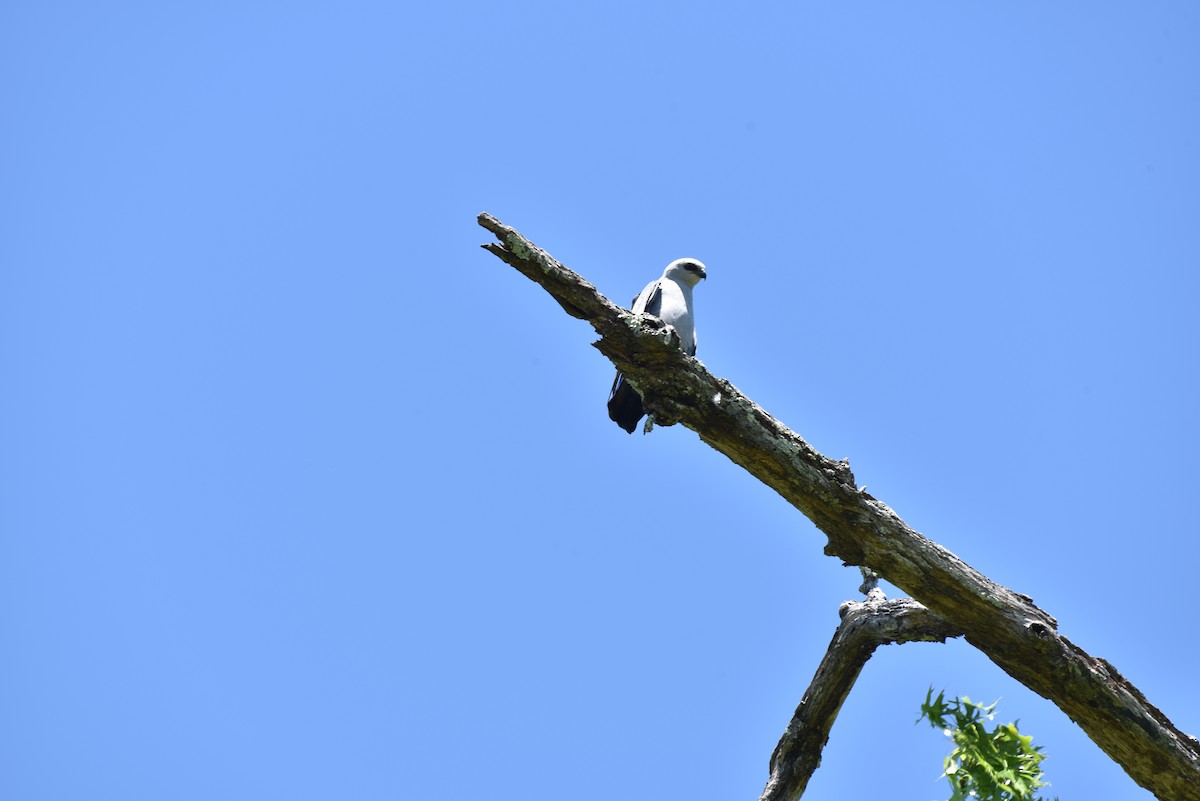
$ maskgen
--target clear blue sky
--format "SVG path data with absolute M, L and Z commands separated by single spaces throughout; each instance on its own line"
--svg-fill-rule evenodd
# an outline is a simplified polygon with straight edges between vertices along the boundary
M 821 555 L 824 538 L 806 519 L 681 426 L 629 437 L 605 418 L 611 367 L 590 345 L 592 330 L 483 250 L 475 214 L 490 210 L 624 303 L 677 256 L 702 258 L 711 278 L 697 290 L 699 357 L 832 458 L 848 457 L 860 482 L 919 530 L 1056 615 L 1066 636 L 1115 665 L 1185 730 L 1200 733 L 1194 596 L 1200 400 L 1200 5 L 1183 3 L 370 3 L 38 3 L 7 4 L 0 15 L 0 628 L 0 797 L 21 801 L 172 799 L 561 799 L 757 799 L 771 752 L 858 584 L 858 574 Z M 1023 689 L 965 643 L 885 647 L 868 666 L 836 725 L 810 798 L 944 799 L 942 736 L 913 722 L 927 686 L 991 701 L 1046 747 L 1050 792 L 1073 799 L 1149 799 L 1054 706 Z

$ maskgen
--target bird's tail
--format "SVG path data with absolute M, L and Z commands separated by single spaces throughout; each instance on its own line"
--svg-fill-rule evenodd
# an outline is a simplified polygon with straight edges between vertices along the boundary
M 634 432 L 640 419 L 644 416 L 644 410 L 641 398 L 637 393 L 624 379 L 619 370 L 614 380 L 607 405 L 610 418 L 630 434 Z

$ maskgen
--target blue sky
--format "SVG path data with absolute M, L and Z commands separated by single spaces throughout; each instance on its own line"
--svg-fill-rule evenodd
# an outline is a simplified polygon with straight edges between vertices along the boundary
M 677 256 L 702 258 L 711 278 L 696 291 L 700 358 L 829 456 L 849 458 L 859 480 L 916 528 L 1057 616 L 1065 636 L 1114 664 L 1185 731 L 1200 732 L 1194 621 L 1184 612 L 1200 551 L 1196 518 L 1200 239 L 1200 9 L 1192 3 L 759 3 L 444 3 L 43 3 L 8 4 L 0 14 L 0 351 L 0 637 L 0 795 L 11 800 L 545 798 L 757 798 L 772 750 L 858 584 L 857 573 L 822 555 L 823 535 L 779 498 L 680 426 L 630 438 L 605 418 L 611 366 L 589 345 L 593 332 L 483 250 L 477 212 L 497 214 L 623 304 Z M 1149 799 L 1054 706 L 1026 691 L 964 642 L 883 648 L 868 665 L 834 729 L 809 797 L 945 798 L 942 736 L 913 723 L 927 686 L 991 702 L 1046 748 L 1050 790 L 1063 798 Z

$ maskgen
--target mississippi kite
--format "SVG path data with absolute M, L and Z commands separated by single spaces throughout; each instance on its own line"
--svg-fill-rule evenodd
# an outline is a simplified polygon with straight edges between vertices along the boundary
M 706 267 L 696 259 L 684 258 L 671 262 L 664 271 L 662 277 L 648 284 L 634 300 L 631 307 L 632 312 L 652 315 L 675 328 L 684 352 L 693 357 L 696 351 L 692 290 L 702 280 L 706 279 Z M 645 413 L 641 397 L 624 379 L 619 370 L 614 380 L 607 405 L 610 418 L 631 435 L 639 422 Z

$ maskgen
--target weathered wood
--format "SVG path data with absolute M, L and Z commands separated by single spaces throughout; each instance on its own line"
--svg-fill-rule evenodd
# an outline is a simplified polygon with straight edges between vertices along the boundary
M 853 565 L 866 565 L 963 632 L 966 639 L 1022 684 L 1056 704 L 1141 786 L 1170 801 L 1200 801 L 1200 743 L 1182 732 L 1106 661 L 1091 656 L 1058 633 L 1055 619 L 1034 605 L 1031 599 L 995 583 L 945 549 L 908 527 L 889 507 L 857 487 L 848 464 L 828 459 L 724 380 L 711 375 L 701 363 L 678 350 L 678 338 L 657 319 L 623 310 L 516 231 L 486 213 L 478 221 L 500 241 L 483 246 L 543 287 L 571 315 L 588 321 L 602 338 L 594 345 L 622 370 L 660 424 L 679 422 L 697 433 L 701 439 L 764 482 L 813 521 L 829 537 L 824 552 Z
M 840 610 L 842 619 L 804 697 L 771 756 L 768 781 L 759 801 L 794 801 L 802 796 L 812 774 L 820 764 L 821 754 L 840 709 L 865 664 L 879 645 L 920 641 L 943 642 L 948 638 L 960 636 L 961 632 L 912 599 L 892 600 L 871 600 L 861 603 L 847 602 Z

